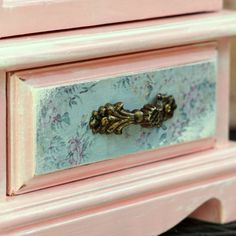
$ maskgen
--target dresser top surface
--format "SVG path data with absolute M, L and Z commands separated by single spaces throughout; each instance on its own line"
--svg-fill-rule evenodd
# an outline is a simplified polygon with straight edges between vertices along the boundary
M 147 19 L 202 12 L 210 12 L 222 9 L 222 0 L 146 0 L 98 0 L 100 1 L 88 0 L 84 1 L 70 0 L 0 0 L 0 14 L 1 18 L 0 25 L 0 38 L 28 34 L 53 31 L 83 27 L 94 26 Z

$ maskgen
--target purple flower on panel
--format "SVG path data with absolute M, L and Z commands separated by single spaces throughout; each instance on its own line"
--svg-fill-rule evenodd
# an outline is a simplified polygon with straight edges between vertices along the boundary
M 51 129 L 54 130 L 58 128 L 62 128 L 65 125 L 70 125 L 70 119 L 69 114 L 70 113 L 66 112 L 62 115 L 61 114 L 57 114 L 54 116 L 50 117 L 51 119 L 50 118 Z
M 93 142 L 93 139 L 89 138 L 86 134 L 86 131 L 81 135 L 77 132 L 76 136 L 71 138 L 68 142 L 68 153 L 67 158 L 70 164 L 73 165 L 77 165 L 82 163 L 87 156 L 86 154 L 86 150 L 90 147 Z
M 48 125 L 50 126 L 52 130 L 57 130 L 55 129 L 61 128 L 65 125 L 70 125 L 70 119 L 68 111 L 61 114 L 60 113 L 51 99 L 46 104 L 42 106 L 40 120 L 40 124 L 42 128 L 46 128 Z M 41 100 L 40 104 L 44 104 L 46 102 L 43 100 Z
M 71 165 L 75 165 L 82 162 L 83 156 L 83 151 L 81 141 L 78 137 L 72 137 L 68 142 L 68 154 L 67 159 L 68 157 L 69 162 Z

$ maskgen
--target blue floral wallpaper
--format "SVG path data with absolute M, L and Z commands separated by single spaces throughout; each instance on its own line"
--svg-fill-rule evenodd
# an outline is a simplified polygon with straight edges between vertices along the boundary
M 186 142 L 208 137 L 214 135 L 215 131 L 216 109 L 215 105 L 216 87 L 216 61 L 211 60 L 202 62 L 169 68 L 155 70 L 138 73 L 131 73 L 116 77 L 99 79 L 91 82 L 78 82 L 73 85 L 67 85 L 60 87 L 35 88 L 34 95 L 34 99 L 36 106 L 36 115 L 35 119 L 36 129 L 36 140 L 35 144 L 36 152 L 36 174 L 40 175 L 77 166 L 118 157 L 125 154 Z M 158 93 L 163 93 L 174 96 L 178 107 L 173 118 L 169 120 L 159 129 L 155 128 L 149 129 L 134 125 L 125 129 L 122 135 L 102 135 L 98 134 L 94 135 L 88 126 L 89 121 L 92 111 L 97 109 L 99 106 L 120 101 L 124 102 L 125 108 L 130 110 L 141 108 L 144 104 L 153 102 Z

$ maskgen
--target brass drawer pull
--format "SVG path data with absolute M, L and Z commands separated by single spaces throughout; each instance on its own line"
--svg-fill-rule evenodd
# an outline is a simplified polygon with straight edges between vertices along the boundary
M 175 100 L 173 96 L 168 96 L 161 94 L 157 94 L 156 104 L 147 104 L 143 106 L 140 110 L 136 110 L 130 111 L 123 108 L 124 104 L 121 102 L 114 104 L 109 103 L 104 106 L 99 107 L 98 111 L 93 111 L 90 120 L 89 125 L 92 130 L 94 134 L 100 133 L 101 134 L 111 134 L 113 133 L 118 135 L 122 134 L 122 130 L 127 126 L 131 124 L 138 124 L 146 128 L 150 128 L 155 127 L 159 128 L 162 126 L 163 122 L 173 117 L 174 112 L 177 107 Z

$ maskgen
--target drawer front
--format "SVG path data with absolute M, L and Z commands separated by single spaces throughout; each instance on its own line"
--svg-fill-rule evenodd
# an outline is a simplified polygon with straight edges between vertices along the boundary
M 0 26 L 0 38 L 18 35 L 42 32 L 76 28 L 80 27 L 107 24 L 127 21 L 131 21 L 152 18 L 201 12 L 216 11 L 222 9 L 222 0 L 190 0 L 125 0 L 113 0 L 111 5 L 111 0 L 101 0 L 97 1 L 91 0 L 82 1 L 72 0 L 36 0 L 0 0 L 0 13 L 1 17 Z M 136 7 L 137 3 L 140 7 Z M 93 17 L 91 17 L 91 13 L 93 13 Z
M 176 144 L 191 143 L 199 140 L 214 139 L 216 127 L 216 94 L 217 62 L 216 51 L 196 48 L 191 51 L 169 52 L 166 55 L 158 52 L 154 52 L 133 56 L 129 56 L 125 59 L 106 59 L 100 64 L 95 61 L 69 67 L 52 69 L 41 71 L 19 72 L 12 75 L 10 114 L 11 121 L 10 134 L 12 143 L 10 147 L 11 153 L 11 179 L 13 180 L 24 170 L 24 174 L 29 179 L 35 177 L 45 176 L 50 173 L 56 173 L 60 170 L 66 170 L 70 171 L 72 167 L 85 167 L 93 163 L 126 157 L 130 154 L 136 154 L 153 150 L 157 152 L 164 147 L 174 151 Z M 155 104 L 158 93 L 173 97 L 177 106 L 172 117 L 160 124 L 160 127 L 146 127 L 136 124 L 131 124 L 124 128 L 122 134 L 118 135 L 114 133 L 109 134 L 93 133 L 90 126 L 92 113 L 107 103 L 114 104 L 121 101 L 124 105 L 124 109 L 131 111 L 142 108 L 146 104 Z M 190 144 L 189 150 L 182 149 L 182 154 L 192 152 Z M 188 52 L 193 58 L 188 63 Z M 131 157 L 135 166 L 135 155 Z M 127 160 L 123 159 L 124 165 Z
M 118 77 L 108 78 L 96 81 L 73 84 L 66 86 L 44 88 L 35 89 L 33 94 L 36 108 L 36 117 L 35 115 L 37 141 L 36 142 L 36 174 L 39 175 L 54 171 L 113 158 L 135 152 L 152 149 L 183 142 L 188 142 L 213 136 L 215 132 L 215 122 L 216 118 L 215 101 L 216 84 L 215 80 L 216 76 L 216 66 L 215 61 L 207 61 L 194 64 L 185 65 L 166 69 L 149 71 L 138 73 L 126 74 Z M 135 125 L 131 125 L 123 130 L 123 134 L 119 135 L 93 134 L 89 127 L 89 122 L 92 111 L 98 109 L 98 107 L 107 103 L 115 103 L 121 101 L 125 103 L 127 109 L 132 110 L 139 108 L 154 101 L 158 93 L 171 95 L 175 98 L 178 109 L 174 112 L 174 117 L 167 121 L 159 128 L 145 128 Z

